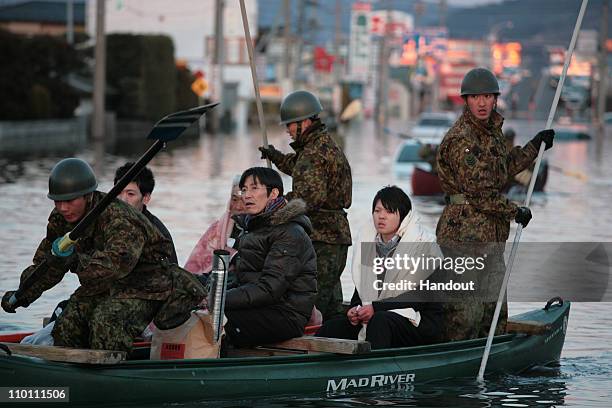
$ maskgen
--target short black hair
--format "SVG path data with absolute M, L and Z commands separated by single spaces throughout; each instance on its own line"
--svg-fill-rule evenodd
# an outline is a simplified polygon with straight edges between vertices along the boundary
M 139 188 L 142 195 L 150 194 L 154 191 L 155 181 L 152 171 L 148 167 L 144 167 L 135 177 L 132 181 L 136 183 Z M 114 180 L 115 185 L 128 171 L 134 164 L 134 162 L 128 162 L 116 170 Z
M 386 186 L 377 192 L 373 200 L 372 207 L 372 214 L 375 211 L 376 204 L 379 200 L 385 209 L 394 213 L 399 211 L 400 219 L 400 224 L 411 210 L 412 207 L 410 198 L 408 196 L 403 190 L 396 186 Z
M 268 191 L 269 196 L 273 188 L 277 188 L 279 191 L 279 196 L 282 196 L 284 191 L 283 188 L 283 183 L 280 174 L 276 171 L 270 168 L 264 167 L 253 167 L 244 171 L 241 176 L 239 183 L 239 187 L 242 189 L 246 180 L 250 176 L 252 176 L 254 180 L 260 184 L 265 185 Z

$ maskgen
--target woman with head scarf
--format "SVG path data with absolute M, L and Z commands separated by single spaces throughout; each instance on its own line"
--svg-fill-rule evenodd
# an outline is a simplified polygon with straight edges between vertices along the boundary
M 241 176 L 235 176 L 232 183 L 231 195 L 224 213 L 219 219 L 212 223 L 202 236 L 192 251 L 184 267 L 184 268 L 193 273 L 198 275 L 211 273 L 212 265 L 213 251 L 219 249 L 228 250 L 232 256 L 236 251 L 234 248 L 236 239 L 240 233 L 240 229 L 231 217 L 244 212 L 244 205 L 240 195 L 239 182 Z

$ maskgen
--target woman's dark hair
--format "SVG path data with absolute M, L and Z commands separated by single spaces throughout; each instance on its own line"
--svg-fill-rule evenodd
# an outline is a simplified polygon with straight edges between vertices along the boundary
M 241 176 L 239 183 L 239 187 L 242 189 L 246 180 L 249 176 L 253 177 L 254 181 L 267 187 L 268 195 L 269 195 L 273 188 L 277 188 L 279 191 L 279 196 L 282 196 L 284 191 L 281 177 L 278 172 L 272 169 L 265 167 L 253 167 L 244 171 Z
M 391 212 L 399 212 L 400 218 L 400 224 L 408 214 L 412 208 L 410 200 L 408 196 L 403 190 L 396 186 L 386 186 L 377 192 L 373 200 L 372 207 L 372 214 L 375 211 L 376 204 L 379 200 L 385 209 Z

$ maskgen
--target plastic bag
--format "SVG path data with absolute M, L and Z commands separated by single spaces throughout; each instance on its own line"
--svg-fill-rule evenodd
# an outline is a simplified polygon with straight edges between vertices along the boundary
M 150 360 L 193 359 L 198 358 L 219 358 L 220 344 L 213 342 L 213 333 L 212 316 L 206 311 L 194 311 L 185 323 L 173 329 L 163 330 L 156 327 L 153 332 L 151 347 Z
M 51 334 L 55 321 L 53 321 L 41 329 L 35 332 L 30 335 L 23 338 L 20 343 L 23 344 L 39 345 L 50 346 L 54 346 L 54 340 Z

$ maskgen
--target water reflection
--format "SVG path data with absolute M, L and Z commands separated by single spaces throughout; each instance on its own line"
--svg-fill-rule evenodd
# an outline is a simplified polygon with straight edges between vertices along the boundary
M 612 305 L 604 303 L 572 304 L 561 367 L 553 370 L 541 369 L 525 376 L 511 376 L 488 380 L 482 390 L 471 380 L 427 384 L 411 390 L 391 391 L 331 399 L 320 397 L 292 399 L 288 398 L 213 404 L 217 406 L 362 406 L 373 405 L 415 406 L 543 406 L 573 405 L 609 407 L 612 371 Z M 256 149 L 261 143 L 259 129 L 251 129 L 251 133 L 180 138 L 155 157 L 151 164 L 157 183 L 149 207 L 166 225 L 173 235 L 180 263 L 184 262 L 202 233 L 223 211 L 232 177 L 252 165 L 266 166 Z M 542 200 L 534 200 L 534 219 L 523 232 L 523 242 L 612 241 L 612 210 L 612 143 L 605 143 L 601 165 L 595 161 L 594 143 L 584 142 L 557 143 L 545 156 L 550 162 L 568 170 L 584 172 L 588 177 L 587 182 L 552 171 Z M 35 249 L 45 232 L 46 221 L 53 204 L 46 198 L 48 173 L 61 156 L 24 160 L 3 159 L 0 163 L 0 243 L 3 257 L 0 267 L 0 292 L 16 288 L 21 271 L 30 263 Z M 409 191 L 411 182 L 393 175 L 392 157 L 401 139 L 392 135 L 377 136 L 371 123 L 353 123 L 345 134 L 345 150 L 353 171 L 353 205 L 349 211 L 350 228 L 356 232 L 370 219 L 371 201 L 377 190 L 388 184 L 395 184 Z M 37 329 L 59 300 L 67 298 L 78 285 L 76 275 L 68 274 L 62 282 L 29 307 L 11 315 L 0 313 L 0 332 Z M 103 170 L 97 174 L 102 192 L 110 190 L 115 169 L 126 161 L 137 159 L 152 143 L 143 140 L 120 144 L 103 157 Z M 518 133 L 517 142 L 523 143 L 543 127 L 543 123 L 507 121 Z M 427 225 L 434 229 L 439 214 L 435 204 L 415 200 L 414 207 L 421 212 Z M 288 138 L 280 127 L 270 127 L 269 142 L 284 152 L 290 151 Z M 544 305 L 540 304 L 510 304 L 511 315 Z M 345 299 L 353 292 L 350 274 L 344 273 L 342 280 Z M 77 156 L 93 161 L 93 150 L 85 150 Z M 392 122 L 389 127 L 400 129 L 406 125 Z M 283 176 L 287 187 L 291 177 Z

